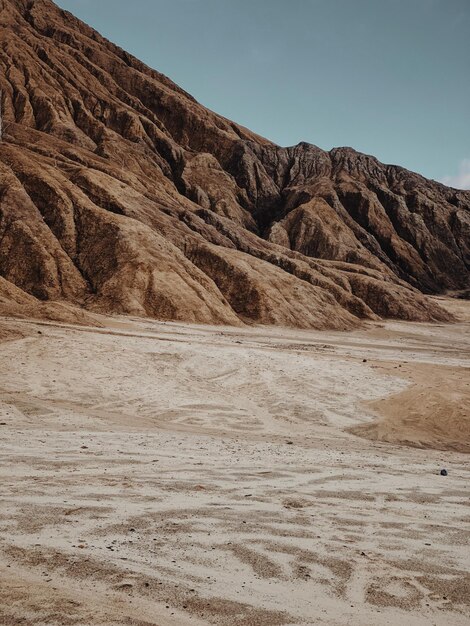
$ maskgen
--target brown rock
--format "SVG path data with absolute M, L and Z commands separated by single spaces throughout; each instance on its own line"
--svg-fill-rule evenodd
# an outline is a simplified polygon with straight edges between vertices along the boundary
M 0 313 L 89 322 L 95 319 L 79 309 L 189 321 L 230 324 L 261 323 L 322 328 L 350 329 L 361 319 L 383 316 L 420 320 L 449 320 L 451 315 L 420 293 L 469 289 L 470 193 L 453 190 L 398 167 L 386 165 L 346 147 L 326 152 L 306 143 L 283 149 L 206 109 L 166 77 L 149 68 L 49 1 L 0 0 L 0 77 L 5 131 L 0 146 Z

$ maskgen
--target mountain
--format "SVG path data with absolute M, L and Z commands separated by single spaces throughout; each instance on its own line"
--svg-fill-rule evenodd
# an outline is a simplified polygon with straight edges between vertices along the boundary
M 2 92 L 3 134 L 0 144 L 0 311 L 4 313 L 41 315 L 58 319 L 86 319 L 85 310 L 219 324 L 261 323 L 304 327 L 348 329 L 361 320 L 389 317 L 413 320 L 449 320 L 449 316 L 427 294 L 468 289 L 470 256 L 470 192 L 458 191 L 345 147 L 327 152 L 306 143 L 285 149 L 206 109 L 173 82 L 101 37 L 98 33 L 48 0 L 0 0 L 0 88 Z

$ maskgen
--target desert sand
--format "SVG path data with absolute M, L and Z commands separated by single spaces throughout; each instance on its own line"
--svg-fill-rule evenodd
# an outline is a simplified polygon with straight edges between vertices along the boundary
M 121 317 L 101 318 L 102 328 L 8 318 L 0 319 L 0 433 L 2 449 L 0 481 L 0 623 L 6 625 L 270 625 L 292 624 L 468 626 L 470 618 L 469 482 L 470 328 L 467 303 L 453 302 L 463 321 L 453 324 L 370 322 L 354 332 L 317 332 L 264 327 L 236 328 L 167 323 Z

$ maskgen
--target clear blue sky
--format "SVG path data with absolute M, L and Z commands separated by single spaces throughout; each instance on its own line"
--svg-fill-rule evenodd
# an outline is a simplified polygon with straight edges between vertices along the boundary
M 167 75 L 209 108 L 252 129 L 281 145 L 293 145 L 304 139 L 325 149 L 346 145 L 376 156 L 385 163 L 396 163 L 435 179 L 470 188 L 470 0 L 57 0 L 60 6 L 71 11 L 113 41 L 156 69 Z

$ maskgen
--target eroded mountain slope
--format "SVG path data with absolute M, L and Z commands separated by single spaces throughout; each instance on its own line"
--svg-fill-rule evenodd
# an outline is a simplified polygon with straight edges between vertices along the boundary
M 0 151 L 0 304 L 5 309 L 13 293 L 37 301 L 64 302 L 92 310 L 201 322 L 233 324 L 252 322 L 323 328 L 351 328 L 361 319 L 382 316 L 419 320 L 446 320 L 450 316 L 421 293 L 466 289 L 469 285 L 470 193 L 454 190 L 345 147 L 326 152 L 306 143 L 283 149 L 206 109 L 166 77 L 150 69 L 48 0 L 0 0 L 0 81 L 5 129 Z

